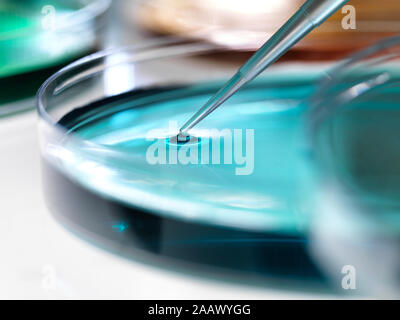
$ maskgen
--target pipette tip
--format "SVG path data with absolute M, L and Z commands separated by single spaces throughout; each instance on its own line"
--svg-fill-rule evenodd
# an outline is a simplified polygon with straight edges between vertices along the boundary
M 200 138 L 195 137 L 188 134 L 187 133 L 179 132 L 179 134 L 170 138 L 169 137 L 169 142 L 172 143 L 176 144 L 180 144 L 197 143 L 200 141 Z

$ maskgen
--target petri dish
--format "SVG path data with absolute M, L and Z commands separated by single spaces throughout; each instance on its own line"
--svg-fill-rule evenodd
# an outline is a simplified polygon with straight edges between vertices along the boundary
M 46 1 L 42 0 L 16 1 L 7 0 L 0 2 L 0 85 L 2 89 L 0 95 L 0 116 L 6 115 L 35 107 L 34 97 L 36 92 L 42 83 L 52 74 L 62 67 L 76 59 L 98 50 L 101 46 L 100 38 L 104 15 L 110 4 L 109 0 L 76 0 L 70 1 L 56 0 Z
M 353 56 L 334 70 L 313 97 L 308 118 L 319 185 L 316 200 L 316 212 L 312 230 L 314 251 L 324 269 L 336 280 L 336 285 L 341 286 L 342 267 L 347 266 L 347 270 L 357 274 L 357 289 L 365 294 L 388 298 L 398 297 L 400 293 L 399 273 L 400 223 L 400 147 L 399 143 L 400 101 L 400 37 L 388 39 Z
M 322 73 L 305 68 L 300 73 L 272 71 L 250 84 L 202 123 L 191 133 L 195 140 L 186 144 L 174 142 L 179 126 L 227 80 L 244 61 L 242 56 L 212 44 L 192 42 L 166 43 L 95 54 L 71 64 L 48 79 L 38 92 L 38 108 L 40 116 L 40 135 L 43 170 L 44 191 L 49 208 L 58 221 L 82 238 L 120 255 L 187 272 L 207 269 L 207 275 L 229 276 L 239 272 L 241 276 L 231 276 L 236 281 L 254 277 L 288 279 L 325 286 L 325 278 L 310 256 L 308 237 L 312 212 L 309 195 L 313 194 L 313 174 L 309 166 L 309 155 L 303 123 L 307 108 L 303 101 L 315 90 L 314 82 Z M 209 154 L 203 157 L 203 151 L 208 148 Z

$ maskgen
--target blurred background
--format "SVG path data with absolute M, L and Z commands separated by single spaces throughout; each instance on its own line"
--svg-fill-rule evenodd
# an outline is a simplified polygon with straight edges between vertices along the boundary
M 303 2 L 298 0 L 145 0 L 82 1 L 1 0 L 0 5 L 0 250 L 2 256 L 0 266 L 0 298 L 67 299 L 105 298 L 118 299 L 173 299 L 177 298 L 208 299 L 327 298 L 337 297 L 336 293 L 317 289 L 307 290 L 295 289 L 282 282 L 257 285 L 257 280 L 244 282 L 220 280 L 217 275 L 193 276 L 120 258 L 80 240 L 55 222 L 44 204 L 41 185 L 35 104 L 35 94 L 41 83 L 64 65 L 96 51 L 124 46 L 143 46 L 156 42 L 197 41 L 211 43 L 228 48 L 233 59 L 245 60 L 295 12 Z M 353 0 L 348 3 L 356 8 L 356 29 L 343 30 L 342 22 L 347 13 L 339 12 L 297 45 L 278 62 L 286 68 L 314 68 L 325 70 L 344 57 L 383 38 L 400 34 L 400 2 L 396 0 Z M 50 37 L 46 30 L 51 29 L 54 13 L 62 23 L 58 31 Z M 90 9 L 73 16 L 68 14 L 88 7 Z M 228 60 L 225 56 L 217 59 L 217 63 Z
M 179 39 L 208 42 L 232 49 L 232 55 L 242 55 L 243 59 L 248 57 L 275 32 L 302 4 L 302 0 L 290 0 L 277 2 L 252 0 L 246 1 L 212 1 L 146 0 L 112 1 L 110 9 L 108 1 L 90 1 L 80 0 L 66 1 L 22 0 L 18 2 L 3 0 L 0 5 L 0 43 L 1 47 L 0 84 L 3 89 L 0 93 L 0 115 L 32 108 L 32 100 L 28 99 L 46 78 L 64 65 L 78 58 L 101 49 L 131 45 L 140 46 L 165 38 L 171 41 Z M 299 43 L 279 61 L 334 61 L 342 58 L 383 38 L 395 35 L 400 28 L 399 23 L 400 4 L 395 0 L 384 0 L 377 6 L 375 0 L 353 0 L 349 3 L 353 8 L 338 12 Z M 24 88 L 17 88 L 22 79 L 25 83 Z M 57 20 L 57 28 L 53 31 L 55 22 Z M 350 15 L 356 19 L 351 20 Z
M 236 50 L 253 51 L 260 47 L 268 37 L 272 35 L 305 1 L 291 0 L 277 2 L 252 0 L 248 1 L 201 1 L 155 0 L 141 3 L 135 11 L 135 17 L 138 25 L 157 34 L 172 35 L 177 35 L 188 38 L 195 38 L 231 47 Z M 349 3 L 355 8 L 357 24 L 355 29 L 349 29 L 343 33 L 342 20 L 349 12 L 338 12 L 320 27 L 309 35 L 295 47 L 293 56 L 306 59 L 323 59 L 336 58 L 374 42 L 381 38 L 396 34 L 399 27 L 399 12 L 400 4 L 394 0 L 387 0 L 377 5 L 376 1 L 370 0 L 354 0 Z

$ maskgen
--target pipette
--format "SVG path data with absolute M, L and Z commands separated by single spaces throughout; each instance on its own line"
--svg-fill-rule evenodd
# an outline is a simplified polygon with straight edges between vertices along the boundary
M 185 136 L 188 131 L 211 113 L 228 99 L 238 90 L 244 85 L 255 78 L 263 71 L 272 64 L 304 37 L 327 19 L 349 0 L 308 0 L 253 56 L 252 56 L 222 88 L 213 96 L 181 127 L 179 135 Z

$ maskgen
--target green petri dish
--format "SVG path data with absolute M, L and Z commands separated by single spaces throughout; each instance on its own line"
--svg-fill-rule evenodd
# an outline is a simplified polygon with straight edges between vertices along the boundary
M 76 0 L 72 1 L 56 0 L 52 1 L 30 0 L 16 2 L 7 0 L 0 3 L 0 85 L 2 89 L 0 95 L 0 116 L 20 111 L 34 106 L 32 98 L 42 82 L 53 73 L 66 64 L 99 48 L 101 44 L 99 32 L 104 22 L 102 20 L 105 12 L 109 5 L 109 0 L 85 1 Z

